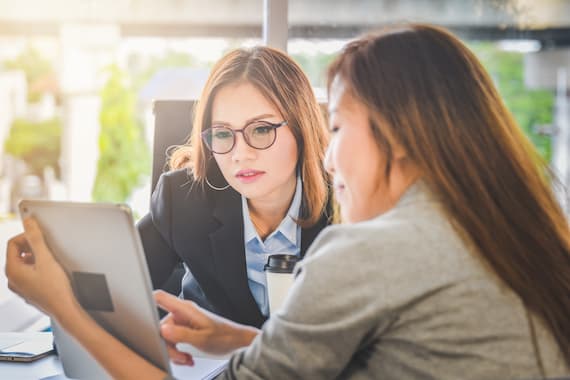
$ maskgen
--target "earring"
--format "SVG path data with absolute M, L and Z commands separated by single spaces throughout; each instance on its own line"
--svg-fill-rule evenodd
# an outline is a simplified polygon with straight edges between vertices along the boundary
M 227 189 L 231 186 L 228 184 L 223 187 L 217 187 L 211 184 L 206 175 L 205 180 L 206 182 L 209 187 L 214 190 L 218 191 L 222 191 Z

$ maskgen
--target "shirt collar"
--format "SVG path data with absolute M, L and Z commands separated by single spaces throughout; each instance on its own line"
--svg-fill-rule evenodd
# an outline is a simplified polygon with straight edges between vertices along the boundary
M 298 225 L 294 220 L 299 218 L 299 214 L 302 198 L 302 182 L 299 176 L 296 177 L 296 187 L 294 196 L 286 216 L 282 221 L 278 227 L 268 238 L 270 238 L 279 232 L 293 244 L 298 246 L 297 237 L 297 229 Z M 244 235 L 246 243 L 256 238 L 261 242 L 261 240 L 250 218 L 247 200 L 243 195 L 241 196 L 242 202 L 242 210 L 244 218 Z

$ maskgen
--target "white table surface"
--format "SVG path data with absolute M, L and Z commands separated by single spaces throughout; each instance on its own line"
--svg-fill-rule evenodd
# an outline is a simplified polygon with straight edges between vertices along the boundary
M 59 359 L 56 355 L 50 355 L 46 357 L 30 363 L 12 362 L 0 362 L 0 379 L 21 380 L 66 380 L 70 379 L 64 375 L 61 363 Z M 195 364 L 193 367 L 177 365 L 171 363 L 171 367 L 173 375 L 176 379 L 209 379 L 214 375 L 220 372 L 219 370 L 228 360 L 204 358 L 194 358 Z
M 64 376 L 57 377 L 63 373 L 61 363 L 56 355 L 50 355 L 46 357 L 30 363 L 16 362 L 0 362 L 0 378 L 3 379 L 33 380 L 42 379 L 53 377 L 57 378 L 66 379 Z

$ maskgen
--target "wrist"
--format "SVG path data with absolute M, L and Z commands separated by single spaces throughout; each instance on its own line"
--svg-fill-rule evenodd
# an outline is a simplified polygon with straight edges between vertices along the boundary
M 259 329 L 249 326 L 237 324 L 232 324 L 231 329 L 232 327 L 232 332 L 229 333 L 234 337 L 234 349 L 236 349 L 244 347 L 249 346 L 256 336 L 260 333 Z
M 63 327 L 70 324 L 70 322 L 78 320 L 81 315 L 85 313 L 83 309 L 79 303 L 74 298 L 64 303 L 60 303 L 51 316 L 54 318 L 57 323 Z
M 250 345 L 255 338 L 260 332 L 260 330 L 252 327 L 248 327 L 242 331 L 242 343 L 241 347 L 245 347 Z

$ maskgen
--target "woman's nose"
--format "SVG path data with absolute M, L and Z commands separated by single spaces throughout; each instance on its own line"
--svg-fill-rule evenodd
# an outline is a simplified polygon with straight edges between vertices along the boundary
M 242 133 L 236 133 L 236 139 L 234 147 L 231 152 L 233 161 L 241 161 L 255 157 L 255 149 L 250 146 L 246 142 L 244 137 Z

